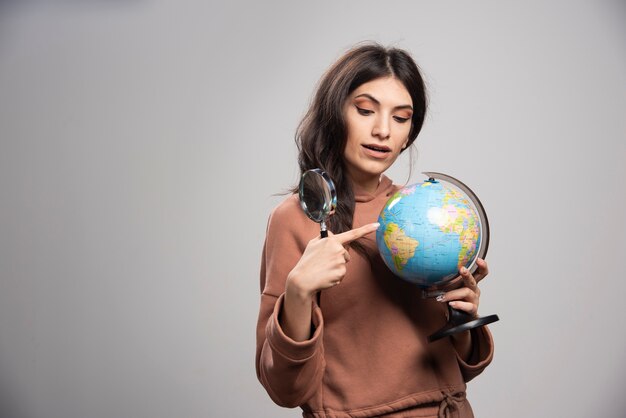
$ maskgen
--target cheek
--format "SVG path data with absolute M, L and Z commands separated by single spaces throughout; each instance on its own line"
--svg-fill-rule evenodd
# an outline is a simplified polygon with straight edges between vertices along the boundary
M 358 133 L 357 129 L 353 126 L 348 125 L 346 131 L 346 136 L 347 134 L 346 140 L 345 149 L 354 149 L 356 146 L 358 142 Z
M 353 141 L 356 136 L 357 138 L 359 131 L 359 126 L 353 123 L 347 123 L 346 126 L 346 133 L 348 140 L 349 141 Z
M 350 135 L 348 133 L 344 147 L 343 151 L 343 155 L 344 159 L 350 155 L 353 151 L 354 145 L 353 146 L 354 141 L 352 140 Z
M 411 133 L 411 125 L 409 125 L 409 126 L 404 129 L 403 128 L 402 135 L 402 146 L 405 147 L 406 147 L 409 141 L 409 137 Z

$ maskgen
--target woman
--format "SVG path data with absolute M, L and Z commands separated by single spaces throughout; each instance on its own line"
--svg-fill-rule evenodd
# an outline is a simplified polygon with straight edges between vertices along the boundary
M 422 299 L 416 287 L 397 278 L 386 268 L 377 251 L 375 241 L 376 219 L 386 201 L 398 188 L 383 174 L 415 140 L 421 129 L 426 111 L 426 96 L 423 80 L 415 63 L 406 51 L 369 44 L 349 50 L 324 75 L 311 105 L 297 132 L 300 170 L 321 168 L 329 174 L 337 188 L 338 208 L 330 220 L 331 237 L 319 239 L 319 225 L 306 218 L 294 193 L 275 208 L 269 220 L 261 267 L 261 303 L 257 329 L 256 373 L 272 399 L 281 406 L 302 408 L 304 417 L 379 417 L 474 416 L 465 395 L 466 382 L 482 372 L 492 359 L 494 342 L 485 326 L 429 344 L 425 338 L 446 323 L 446 303 L 477 316 L 480 292 L 476 284 L 488 273 L 487 263 L 480 259 L 474 276 L 463 268 L 463 287 L 448 292 L 439 300 Z M 321 291 L 319 305 L 315 296 Z

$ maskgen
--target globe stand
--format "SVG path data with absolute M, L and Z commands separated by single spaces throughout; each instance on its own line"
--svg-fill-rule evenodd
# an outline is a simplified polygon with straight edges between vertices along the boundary
M 499 320 L 498 315 L 495 314 L 477 318 L 464 311 L 453 308 L 448 304 L 448 323 L 442 328 L 428 337 L 428 342 L 433 342 L 445 337 L 481 326 L 483 326 L 495 322 Z

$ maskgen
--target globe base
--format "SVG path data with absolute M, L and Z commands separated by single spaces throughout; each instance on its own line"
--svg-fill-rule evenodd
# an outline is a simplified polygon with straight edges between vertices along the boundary
M 445 337 L 481 326 L 483 326 L 498 321 L 499 317 L 495 314 L 477 318 L 463 311 L 452 308 L 448 304 L 449 318 L 448 323 L 442 328 L 428 337 L 428 342 L 433 342 Z

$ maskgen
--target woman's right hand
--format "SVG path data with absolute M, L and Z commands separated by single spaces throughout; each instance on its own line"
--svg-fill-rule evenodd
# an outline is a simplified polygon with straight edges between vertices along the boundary
M 315 294 L 319 291 L 336 285 L 342 281 L 346 273 L 346 264 L 349 260 L 349 255 L 345 245 L 378 229 L 379 223 L 373 223 L 335 235 L 331 234 L 326 238 L 315 238 L 308 243 L 303 254 L 298 262 L 287 276 L 283 310 L 279 316 L 279 321 L 286 335 L 296 341 L 304 341 L 310 338 L 312 330 L 311 322 L 312 318 L 311 304 Z
M 330 232 L 327 238 L 316 237 L 309 242 L 302 256 L 288 276 L 286 284 L 286 296 L 296 297 L 302 300 L 311 300 L 318 291 L 335 286 L 342 281 L 346 273 L 346 265 L 350 257 L 345 245 L 378 229 L 379 223 L 373 223 L 335 235 Z

